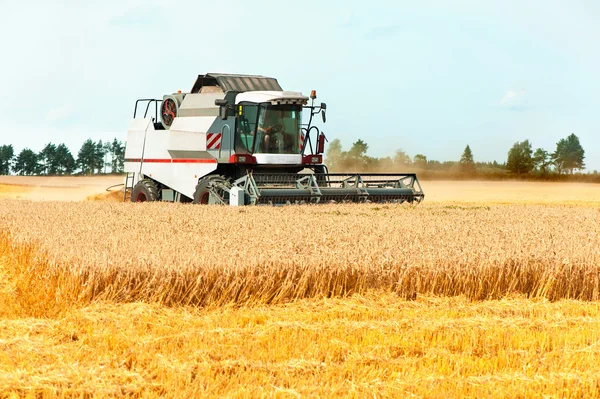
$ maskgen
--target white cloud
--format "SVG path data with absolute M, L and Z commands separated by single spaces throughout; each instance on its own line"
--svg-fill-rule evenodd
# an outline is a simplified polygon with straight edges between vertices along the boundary
M 500 101 L 500 105 L 507 108 L 515 110 L 524 108 L 526 104 L 526 93 L 524 88 L 519 91 L 509 90 L 505 94 Z
M 51 109 L 46 113 L 46 119 L 51 122 L 52 122 L 67 118 L 72 115 L 75 110 L 74 106 L 71 104 L 66 104 L 59 107 Z

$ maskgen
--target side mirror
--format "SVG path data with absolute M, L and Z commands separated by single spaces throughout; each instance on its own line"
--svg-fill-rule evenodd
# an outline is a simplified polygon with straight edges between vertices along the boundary
M 227 120 L 228 118 L 228 109 L 226 105 L 221 105 L 219 109 L 219 115 L 222 120 Z
M 323 124 L 324 123 L 326 123 L 326 114 L 325 109 L 322 109 L 321 113 L 322 117 Z
M 227 105 L 227 101 L 224 99 L 216 99 L 214 103 L 215 103 L 215 105 L 219 106 L 219 116 L 222 120 L 226 120 L 228 117 Z

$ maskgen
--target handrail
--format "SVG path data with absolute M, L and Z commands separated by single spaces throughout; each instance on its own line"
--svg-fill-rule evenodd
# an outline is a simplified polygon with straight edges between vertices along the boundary
M 221 138 L 222 142 L 220 147 L 219 145 L 219 158 L 221 158 L 221 153 L 223 145 L 223 143 L 225 135 L 225 127 L 227 128 L 230 134 L 230 139 L 232 138 L 234 141 L 234 138 L 232 134 L 232 130 L 229 124 L 224 124 L 221 129 Z M 232 140 L 229 147 L 232 149 L 236 148 L 235 147 L 234 143 Z
M 302 128 L 302 130 L 307 132 L 306 133 L 305 138 L 302 150 L 302 155 L 305 155 L 305 151 L 307 146 L 307 142 L 310 147 L 311 154 L 315 154 L 315 150 L 318 148 L 315 148 L 313 151 L 312 141 L 310 138 L 310 134 L 313 129 L 315 129 L 317 133 L 316 136 L 316 141 L 317 141 L 319 136 L 320 132 L 319 128 L 315 125 L 314 125 L 309 128 Z M 315 147 L 317 146 L 317 142 L 316 142 Z
M 163 101 L 162 100 L 156 99 L 138 99 L 135 104 L 133 118 L 135 119 L 137 116 L 137 112 L 138 104 L 141 102 L 147 102 L 146 108 L 144 114 L 144 118 L 146 118 L 149 110 L 150 105 L 154 102 L 155 106 L 155 121 L 158 121 L 158 103 Z

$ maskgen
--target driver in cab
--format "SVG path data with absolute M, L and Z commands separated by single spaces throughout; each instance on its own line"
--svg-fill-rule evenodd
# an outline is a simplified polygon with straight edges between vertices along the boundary
M 283 145 L 283 127 L 281 124 L 281 119 L 278 112 L 273 110 L 265 109 L 259 114 L 258 134 L 260 149 L 264 152 L 274 152 L 278 153 L 281 145 Z

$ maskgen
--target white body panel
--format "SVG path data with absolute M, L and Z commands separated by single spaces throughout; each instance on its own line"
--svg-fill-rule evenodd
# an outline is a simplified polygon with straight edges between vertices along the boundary
M 187 118 L 175 118 L 171 130 L 155 130 L 151 118 L 133 120 L 128 131 L 127 144 L 125 154 L 125 172 L 136 172 L 134 184 L 138 182 L 143 174 L 192 199 L 199 178 L 208 174 L 217 169 L 217 159 L 206 150 L 206 138 L 207 132 L 216 117 L 189 117 Z
M 183 151 L 206 151 L 206 133 L 200 133 L 184 131 L 175 130 L 171 129 L 170 133 L 169 138 L 168 148 L 172 150 Z
M 206 135 L 211 126 L 214 122 L 216 118 L 212 116 L 207 116 L 205 117 L 179 117 L 175 118 L 169 131 L 170 133 L 168 147 L 169 150 L 185 151 L 207 151 L 206 139 Z
M 255 153 L 254 155 L 258 164 L 270 164 L 293 165 L 298 165 L 302 164 L 302 154 L 267 154 Z
M 186 95 L 179 108 L 178 112 L 178 116 L 182 117 L 201 116 L 218 116 L 219 112 L 219 107 L 215 105 L 215 99 L 224 99 L 224 95 L 221 91 L 220 93 L 189 94 Z
M 146 131 L 152 124 L 151 118 L 147 118 L 143 119 L 135 119 L 132 121 L 128 130 L 125 153 L 124 158 L 126 159 L 137 158 L 141 158 L 143 154 L 144 142 Z M 127 165 L 124 166 L 127 168 Z

